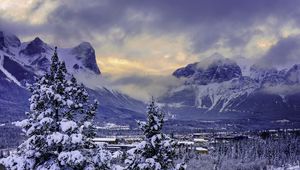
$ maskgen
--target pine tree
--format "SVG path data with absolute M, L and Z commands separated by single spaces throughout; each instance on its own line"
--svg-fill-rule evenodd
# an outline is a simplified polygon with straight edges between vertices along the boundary
M 125 161 L 126 165 L 127 165 L 126 169 L 133 170 L 146 170 L 175 169 L 174 160 L 176 155 L 175 148 L 176 142 L 163 133 L 161 131 L 163 127 L 164 121 L 164 114 L 160 111 L 153 98 L 152 99 L 147 109 L 147 122 L 138 122 L 140 128 L 143 132 L 145 139 L 134 148 L 128 151 L 128 157 Z M 184 166 L 177 166 L 178 168 L 182 168 Z
M 109 163 L 111 155 L 108 151 L 99 148 L 93 143 L 92 139 L 95 135 L 95 129 L 93 125 L 93 121 L 98 105 L 97 101 L 91 104 L 88 99 L 88 94 L 83 85 L 79 85 L 74 77 L 69 75 L 64 62 L 59 61 L 56 48 L 55 49 L 50 69 L 50 73 L 39 78 L 36 83 L 29 87 L 32 94 L 30 98 L 30 111 L 26 113 L 28 118 L 16 124 L 24 130 L 27 138 L 18 148 L 16 153 L 0 161 L 9 169 L 59 169 L 110 169 Z

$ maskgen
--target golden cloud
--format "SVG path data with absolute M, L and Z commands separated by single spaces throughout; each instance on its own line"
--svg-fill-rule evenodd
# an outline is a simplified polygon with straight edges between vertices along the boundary
M 23 1 L 17 0 L 1 0 L 0 7 L 1 17 L 5 19 L 14 21 L 19 22 L 27 22 L 34 25 L 42 24 L 46 22 L 48 14 L 50 13 L 57 8 L 59 4 L 59 0 L 47 0 L 40 2 L 42 1 L 36 0 L 27 0 Z M 38 8 L 34 8 L 38 6 Z
M 97 48 L 97 54 L 98 64 L 100 67 L 102 72 L 107 74 L 120 75 L 124 74 L 126 75 L 130 74 L 143 75 L 170 75 L 173 71 L 179 67 L 186 65 L 188 63 L 197 61 L 197 57 L 189 52 L 187 47 L 188 43 L 183 36 L 158 36 L 147 34 L 135 35 L 137 36 L 129 37 L 125 38 L 121 45 L 117 45 L 110 41 L 112 36 L 108 35 L 107 34 L 107 38 L 103 38 L 103 35 L 101 38 L 105 43 L 101 46 Z
M 168 75 L 176 69 L 182 65 L 175 63 L 171 63 L 163 59 L 152 61 L 144 61 L 132 60 L 124 58 L 120 58 L 117 56 L 113 56 L 111 57 L 101 57 L 97 62 L 100 67 L 102 72 L 105 74 L 109 74 L 117 76 L 128 75 L 128 74 L 141 75 Z

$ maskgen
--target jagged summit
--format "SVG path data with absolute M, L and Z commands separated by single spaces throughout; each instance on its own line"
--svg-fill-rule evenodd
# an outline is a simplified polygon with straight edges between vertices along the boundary
M 45 44 L 44 41 L 43 41 L 38 37 L 37 37 L 32 41 L 30 42 L 36 45 L 41 45 Z
M 43 74 L 48 71 L 52 54 L 54 49 L 51 45 L 48 44 L 38 37 L 35 38 L 31 41 L 22 43 L 19 38 L 15 35 L 8 33 L 4 31 L 0 31 L 0 50 L 5 53 L 11 56 L 15 60 L 20 62 L 27 67 L 29 67 L 37 73 L 38 75 Z M 96 61 L 95 50 L 89 42 L 82 42 L 77 46 L 73 48 L 59 48 L 58 51 L 60 55 L 60 59 L 64 60 L 68 69 L 70 73 L 85 72 L 92 74 L 100 75 L 101 73 Z
M 23 113 L 29 108 L 28 103 L 29 93 L 25 87 L 28 84 L 35 82 L 35 78 L 44 74 L 49 71 L 51 58 L 54 53 L 55 47 L 48 44 L 38 37 L 31 41 L 22 43 L 16 36 L 8 34 L 4 32 L 0 32 L 0 42 L 1 46 L 0 51 L 0 115 L 2 121 L 7 122 L 19 120 L 26 115 Z M 101 121 L 105 120 L 111 122 L 126 122 L 133 123 L 134 120 L 144 118 L 143 111 L 145 104 L 117 91 L 110 90 L 97 84 L 97 88 L 91 89 L 87 89 L 92 98 L 101 101 L 99 110 L 96 116 L 96 121 Z M 87 42 L 84 42 L 73 48 L 57 48 L 57 53 L 60 61 L 64 61 L 69 74 L 76 76 L 85 78 L 86 82 L 82 81 L 83 84 L 87 83 L 90 77 L 96 78 L 101 73 L 96 63 L 95 51 L 91 44 Z
M 228 59 L 224 58 L 220 55 L 216 55 L 209 59 L 190 64 L 185 67 L 177 69 L 172 75 L 176 77 L 185 80 L 185 83 L 170 90 L 159 99 L 161 103 L 165 108 L 176 115 L 179 119 L 187 117 L 186 111 L 192 119 L 199 118 L 222 116 L 230 119 L 231 116 L 238 117 L 266 117 L 279 118 L 292 116 L 300 118 L 300 63 L 289 68 L 281 69 L 270 67 L 264 67 L 260 65 L 247 65 L 242 61 L 243 69 L 236 63 L 234 59 Z M 225 113 L 220 115 L 216 113 Z
M 77 46 L 74 48 L 88 49 L 93 49 L 92 45 L 88 42 L 85 41 L 81 43 Z
M 54 51 L 54 47 L 53 47 L 42 40 L 41 38 L 37 37 L 31 41 L 22 43 L 20 41 L 16 36 L 12 35 L 8 36 L 11 38 L 7 38 L 4 33 L 0 32 L 0 40 L 1 42 L 1 34 L 2 36 L 2 43 L 0 42 L 1 48 L 0 49 L 1 50 L 12 55 L 14 59 L 29 67 L 37 74 L 40 75 L 50 70 L 49 69 L 51 57 Z M 61 60 L 65 61 L 68 71 L 73 74 L 80 72 L 84 72 L 89 74 L 93 74 L 100 75 L 100 70 L 98 67 L 96 60 L 95 51 L 91 44 L 87 42 L 84 42 L 73 48 L 58 48 L 59 56 Z M 15 47 L 11 51 L 9 47 Z
M 71 52 L 76 58 L 77 59 L 82 61 L 84 66 L 92 71 L 97 74 L 101 74 L 101 73 L 97 64 L 96 60 L 95 51 L 91 44 L 88 42 L 82 42 L 82 43 L 72 49 Z M 74 67 L 76 67 L 75 64 Z
M 189 84 L 193 84 L 206 85 L 206 84 L 218 82 L 218 83 L 230 80 L 234 78 L 241 77 L 242 73 L 240 68 L 233 60 L 226 58 L 213 57 L 213 59 L 205 60 L 201 62 L 197 62 L 192 64 L 190 64 L 185 67 L 177 69 L 173 74 L 175 77 L 180 78 L 187 78 L 186 83 Z
M 35 39 L 27 44 L 26 48 L 21 50 L 20 53 L 28 56 L 39 55 L 43 54 L 41 53 L 46 53 L 47 51 L 52 50 L 52 48 L 41 40 L 39 37 L 36 37 Z

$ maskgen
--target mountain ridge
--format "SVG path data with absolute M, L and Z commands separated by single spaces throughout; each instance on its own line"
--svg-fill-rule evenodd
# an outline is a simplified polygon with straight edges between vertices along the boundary
M 269 117 L 267 118 L 277 117 L 290 118 L 294 117 L 300 118 L 300 68 L 297 64 L 287 69 L 279 70 L 275 68 L 265 68 L 254 65 L 250 65 L 248 70 L 244 70 L 232 59 L 218 57 L 203 68 L 198 66 L 205 63 L 197 62 L 178 69 L 173 72 L 174 77 L 184 80 L 184 84 L 180 86 L 170 90 L 164 95 L 159 100 L 166 110 L 174 113 L 179 119 L 183 116 L 184 110 L 189 110 L 195 119 L 200 118 L 210 117 L 214 115 L 224 117 L 230 119 L 230 116 L 235 116 L 240 115 L 239 118 L 260 117 Z
M 27 42 L 21 42 L 19 38 L 15 35 L 0 31 L 0 104 L 0 117 L 1 122 L 10 122 L 18 120 L 25 117 L 25 111 L 28 110 L 28 99 L 30 95 L 26 88 L 27 84 L 30 84 L 34 82 L 35 78 L 49 71 L 50 62 L 55 48 L 46 43 L 38 37 L 31 41 Z M 134 99 L 129 96 L 114 90 L 109 90 L 105 87 L 94 88 L 92 89 L 87 87 L 92 99 L 97 99 L 100 103 L 99 109 L 96 115 L 96 122 L 106 121 L 110 122 L 131 123 L 136 119 L 140 119 L 144 118 L 144 103 Z M 87 79 L 90 76 L 101 76 L 101 72 L 96 62 L 96 58 L 95 51 L 91 44 L 87 42 L 83 42 L 72 48 L 58 48 L 58 55 L 60 59 L 65 62 L 68 72 L 75 75 L 80 74 L 84 74 Z

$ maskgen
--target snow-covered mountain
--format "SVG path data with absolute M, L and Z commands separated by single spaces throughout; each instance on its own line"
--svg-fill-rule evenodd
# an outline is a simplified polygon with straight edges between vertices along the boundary
M 239 66 L 234 60 L 218 56 L 211 56 L 209 61 L 205 60 L 200 62 L 190 64 L 185 67 L 177 69 L 172 75 L 184 80 L 184 84 L 178 87 L 169 90 L 168 93 L 161 97 L 160 102 L 165 108 L 174 113 L 176 118 L 180 119 L 213 118 L 255 118 L 264 117 L 274 119 L 281 117 L 288 118 L 286 117 L 300 118 L 300 65 L 295 65 L 290 68 L 282 70 L 278 70 L 275 68 L 266 68 L 255 65 Z
M 8 53 L 13 55 L 12 59 L 13 58 L 24 65 L 29 66 L 38 74 L 43 74 L 48 71 L 50 65 L 51 57 L 53 53 L 54 48 L 50 46 L 37 37 L 33 41 L 22 43 L 18 46 L 9 46 L 6 48 Z M 59 48 L 58 53 L 60 54 L 60 58 L 66 62 L 66 66 L 70 73 L 83 72 L 89 72 L 97 74 L 101 74 L 99 69 L 96 63 L 95 52 L 91 44 L 87 42 L 84 42 L 73 48 Z M 18 39 L 14 39 L 16 42 L 12 44 L 18 44 L 19 40 Z
M 187 65 L 186 67 L 177 69 L 173 74 L 175 77 L 180 78 L 186 78 L 186 84 L 191 84 L 206 85 L 212 83 L 219 83 L 230 80 L 234 78 L 240 77 L 242 74 L 240 67 L 233 61 L 229 59 L 224 59 L 219 56 L 215 55 L 211 57 L 214 59 L 208 61 L 206 60 L 202 62 L 198 62 L 191 64 Z
M 44 42 L 38 37 L 29 42 L 22 42 L 15 35 L 0 31 L 0 121 L 13 121 L 25 116 L 24 112 L 28 109 L 28 98 L 30 94 L 25 87 L 27 83 L 32 83 L 37 76 L 44 74 L 49 70 L 50 62 L 55 48 Z M 97 87 L 99 88 L 88 89 L 92 98 L 98 99 L 100 103 L 99 112 L 95 117 L 99 120 L 105 120 L 114 122 L 119 121 L 125 122 L 128 120 L 138 119 L 143 117 L 144 105 L 143 103 L 132 98 L 117 91 L 111 90 L 104 87 Z M 101 76 L 101 72 L 96 63 L 95 51 L 89 42 L 84 42 L 73 48 L 58 48 L 58 54 L 61 60 L 65 61 L 68 72 L 72 74 L 82 74 L 88 76 Z
M 171 89 L 159 99 L 160 105 L 165 106 L 166 112 L 170 111 L 170 117 L 175 119 L 220 118 L 224 117 L 229 119 L 238 118 L 257 118 L 261 117 L 268 118 L 300 118 L 300 65 L 296 64 L 290 68 L 280 70 L 275 68 L 267 68 L 252 64 L 244 64 L 251 62 L 246 62 L 242 59 L 234 60 L 225 58 L 218 54 L 216 54 L 211 57 L 200 62 L 190 64 L 185 67 L 177 69 L 172 75 L 179 79 L 182 79 L 185 83 L 180 86 Z M 24 111 L 28 110 L 28 98 L 30 94 L 25 87 L 26 83 L 30 83 L 34 82 L 34 78 L 46 72 L 49 68 L 51 58 L 54 48 L 41 40 L 39 37 L 29 42 L 22 42 L 14 35 L 0 31 L 0 120 L 5 122 L 17 120 L 25 116 Z M 129 122 L 133 123 L 135 119 L 139 119 L 144 117 L 145 104 L 119 92 L 105 87 L 89 88 L 88 90 L 92 98 L 98 99 L 100 103 L 99 112 L 96 116 L 97 120 L 105 120 L 109 122 L 122 123 Z M 90 43 L 84 42 L 73 48 L 58 48 L 58 54 L 61 60 L 65 61 L 68 71 L 73 74 L 85 75 L 86 77 L 93 76 L 101 76 L 101 72 L 96 63 L 95 51 Z

